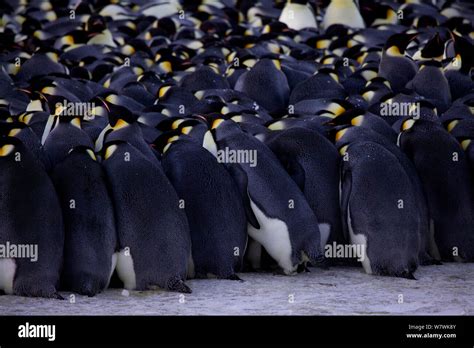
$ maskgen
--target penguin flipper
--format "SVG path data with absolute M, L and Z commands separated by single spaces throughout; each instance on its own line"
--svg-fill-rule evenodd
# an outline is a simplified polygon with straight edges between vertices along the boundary
M 230 165 L 228 168 L 237 185 L 242 197 L 247 218 L 248 222 L 256 229 L 260 229 L 260 226 L 256 217 L 255 216 L 250 204 L 250 199 L 248 191 L 248 179 L 247 175 L 244 170 L 237 165 Z

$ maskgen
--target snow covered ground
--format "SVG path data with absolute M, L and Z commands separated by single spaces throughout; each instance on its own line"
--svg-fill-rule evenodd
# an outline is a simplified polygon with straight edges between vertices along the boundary
M 363 273 L 361 268 L 345 267 L 334 267 L 328 270 L 314 269 L 311 272 L 290 277 L 270 274 L 246 273 L 240 275 L 244 282 L 221 280 L 197 280 L 187 281 L 194 293 L 185 296 L 175 293 L 161 291 L 131 292 L 127 296 L 117 289 L 110 290 L 93 298 L 75 296 L 75 303 L 71 303 L 68 292 L 61 294 L 68 299 L 64 301 L 25 298 L 13 296 L 0 296 L 0 314 L 13 315 L 360 315 L 367 314 L 382 315 L 386 314 L 415 315 L 474 315 L 474 264 L 456 264 L 452 263 L 440 266 L 422 267 L 416 273 L 417 281 L 395 278 L 370 276 Z

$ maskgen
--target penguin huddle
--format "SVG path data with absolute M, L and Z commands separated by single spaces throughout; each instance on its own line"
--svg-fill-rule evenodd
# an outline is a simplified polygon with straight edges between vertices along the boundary
M 186 279 L 199 278 L 240 279 L 237 273 L 248 271 L 272 271 L 290 275 L 316 268 L 352 263 L 350 257 L 334 258 L 328 252 L 333 245 L 362 246 L 365 252 L 361 262 L 366 273 L 413 279 L 419 265 L 474 261 L 474 84 L 471 76 L 474 62 L 474 5 L 466 0 L 399 0 L 261 1 L 231 0 L 26 1 L 6 0 L 0 9 L 0 245 L 37 245 L 38 259 L 0 257 L 0 293 L 61 299 L 60 290 L 94 297 L 115 282 L 130 290 L 162 289 L 190 294 Z

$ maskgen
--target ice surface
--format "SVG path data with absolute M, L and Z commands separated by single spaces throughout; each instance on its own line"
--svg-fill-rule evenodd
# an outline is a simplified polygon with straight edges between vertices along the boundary
M 415 274 L 417 281 L 397 278 L 371 276 L 363 273 L 362 268 L 346 267 L 334 267 L 328 270 L 311 269 L 311 273 L 299 274 L 295 276 L 283 276 L 264 273 L 244 273 L 240 275 L 244 282 L 225 280 L 197 280 L 187 281 L 194 293 L 185 295 L 184 300 L 181 294 L 162 291 L 136 292 L 124 293 L 118 289 L 109 290 L 93 298 L 75 295 L 76 302 L 6 296 L 0 296 L 0 314 L 13 315 L 362 315 L 366 314 L 383 315 L 387 314 L 404 315 L 474 315 L 474 264 L 461 264 L 449 263 L 441 266 L 421 267 Z M 403 303 L 399 303 L 399 294 L 403 294 Z M 62 293 L 68 300 L 70 293 Z

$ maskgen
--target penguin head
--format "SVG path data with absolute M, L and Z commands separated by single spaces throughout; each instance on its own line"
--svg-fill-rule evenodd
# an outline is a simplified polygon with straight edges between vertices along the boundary
M 356 127 L 349 125 L 341 125 L 343 126 L 334 127 L 330 130 L 329 135 L 329 139 L 334 141 L 334 143 L 338 149 L 353 142 L 359 140 L 354 135 L 353 131 Z
M 203 130 L 208 130 L 207 125 L 204 120 L 200 119 L 196 117 L 197 118 L 189 119 L 184 120 L 181 124 L 180 122 L 178 130 L 181 134 L 189 135 L 194 131 L 195 131 L 199 128 Z
M 445 50 L 445 44 L 438 33 L 437 33 L 429 40 L 421 51 L 421 58 L 424 59 L 433 59 L 439 61 L 443 60 L 443 54 Z
M 176 129 L 176 130 L 169 131 L 162 134 L 154 140 L 151 146 L 157 151 L 161 154 L 165 154 L 167 152 L 174 142 L 178 141 L 180 138 L 185 137 L 180 131 Z
M 120 119 L 127 121 L 129 123 L 135 122 L 138 118 L 137 112 L 141 111 L 142 105 L 136 102 L 132 99 L 123 95 L 119 95 L 115 93 L 106 92 L 105 98 L 101 99 L 108 112 L 109 122 L 113 125 Z
M 216 141 L 220 141 L 226 137 L 241 132 L 241 130 L 238 124 L 232 120 L 227 120 L 223 118 L 216 118 L 210 122 L 211 133 Z
M 329 101 L 328 101 L 327 105 L 325 105 L 323 109 L 318 111 L 315 115 L 322 116 L 323 116 L 331 118 L 335 118 L 339 116 L 348 110 L 352 109 L 354 106 L 349 102 L 345 100 L 339 99 L 333 99 Z
M 291 127 L 291 125 L 295 122 L 297 122 L 297 119 L 293 118 L 287 118 L 283 119 L 280 119 L 272 120 L 266 123 L 265 125 L 269 131 L 280 131 L 285 130 Z
M 101 131 L 96 140 L 95 145 L 95 151 L 98 152 L 102 150 L 107 142 L 107 136 L 113 132 L 119 132 L 128 129 L 132 124 L 137 125 L 133 122 L 129 122 L 130 120 L 120 118 L 116 118 L 112 120 L 109 119 L 109 124 Z
M 316 75 L 326 76 L 332 80 L 339 84 L 339 78 L 338 74 L 336 70 L 332 68 L 328 68 L 324 67 L 326 68 L 321 68 L 317 71 Z
M 454 41 L 454 46 L 455 56 L 450 64 L 448 68 L 458 70 L 464 74 L 468 75 L 471 71 L 474 65 L 474 46 L 472 42 L 462 37 L 452 33 L 452 37 Z
M 18 121 L 14 121 L 12 122 L 0 122 L 0 136 L 5 137 L 15 137 L 24 129 L 28 127 L 27 125 Z
M 333 126 L 348 125 L 357 126 L 361 125 L 363 120 L 363 116 L 365 112 L 363 109 L 355 108 L 353 108 L 346 111 L 334 118 L 329 121 L 328 124 Z
M 95 34 L 103 32 L 107 27 L 107 23 L 105 19 L 100 15 L 96 14 L 92 14 L 84 25 L 84 30 L 90 34 Z
M 174 130 L 178 129 L 180 124 L 185 121 L 185 119 L 181 117 L 170 117 L 160 121 L 155 128 L 161 131 L 167 131 Z
M 395 34 L 390 37 L 387 41 L 384 47 L 384 53 L 390 56 L 396 57 L 404 55 L 406 49 L 411 41 L 415 39 L 419 34 L 407 34 L 401 33 L 403 34 Z
M 128 143 L 122 140 L 113 140 L 115 141 L 106 142 L 100 152 L 102 160 L 104 161 L 109 160 L 120 146 L 128 144 Z

